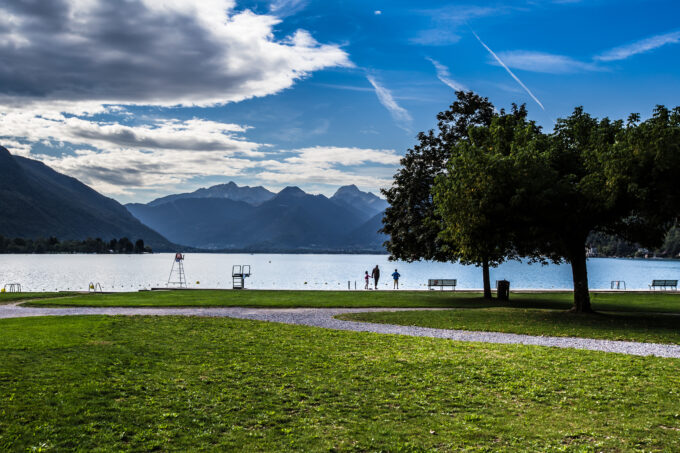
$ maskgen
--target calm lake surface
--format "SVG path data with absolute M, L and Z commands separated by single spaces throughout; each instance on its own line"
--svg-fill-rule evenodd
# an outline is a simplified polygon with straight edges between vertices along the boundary
M 421 262 L 417 263 L 389 262 L 386 255 L 323 255 L 263 254 L 186 254 L 184 265 L 189 287 L 202 288 L 231 288 L 231 269 L 234 264 L 248 264 L 252 266 L 252 276 L 246 280 L 246 287 L 256 289 L 347 289 L 349 281 L 359 289 L 363 288 L 363 273 L 378 264 L 381 270 L 380 289 L 392 288 L 391 274 L 397 267 L 401 275 L 400 284 L 401 289 L 426 289 L 427 278 L 456 278 L 460 289 L 477 289 L 482 287 L 481 268 L 448 263 Z M 24 291 L 87 290 L 89 282 L 100 283 L 105 291 L 129 291 L 166 285 L 174 257 L 171 253 L 145 255 L 0 255 L 0 288 L 8 283 L 20 283 Z M 594 258 L 588 261 L 589 279 L 591 289 L 609 289 L 611 280 L 624 280 L 628 289 L 647 289 L 652 279 L 680 279 L 680 260 L 658 260 Z M 491 280 L 508 279 L 513 289 L 572 289 L 570 265 L 549 265 L 545 266 L 512 261 L 491 270 Z

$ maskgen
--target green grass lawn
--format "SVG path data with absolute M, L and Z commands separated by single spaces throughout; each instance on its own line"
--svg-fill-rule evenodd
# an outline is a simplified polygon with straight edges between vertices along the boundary
M 219 291 L 201 290 L 199 291 L 152 291 L 128 293 L 98 294 L 86 294 L 70 298 L 48 299 L 37 301 L 31 301 L 30 305 L 93 306 L 163 307 L 176 306 L 232 306 L 293 307 L 447 307 L 472 308 L 505 306 L 509 307 L 567 309 L 573 304 L 572 292 L 531 294 L 513 293 L 510 302 L 484 301 L 479 294 L 471 293 L 432 291 L 271 291 L 257 290 L 235 291 Z M 596 310 L 650 312 L 680 312 L 680 294 L 676 293 L 592 293 L 593 306 Z
M 337 317 L 344 320 L 462 330 L 502 332 L 549 336 L 563 336 L 662 343 L 680 344 L 680 315 L 619 312 L 602 312 L 595 315 L 573 314 L 563 310 L 535 309 L 526 309 L 497 307 L 489 308 L 421 312 L 414 311 L 398 312 L 358 313 L 341 315 Z
M 426 450 L 507 451 L 680 451 L 680 360 L 526 346 L 470 344 L 445 340 L 338 331 L 251 321 L 209 318 L 88 316 L 35 318 L 0 320 L 0 451 L 148 451 L 224 450 L 243 451 L 422 451 Z
M 66 293 L 44 292 L 30 292 L 28 293 L 0 293 L 0 305 L 24 300 L 37 299 L 50 298 L 67 297 L 71 297 L 76 293 Z

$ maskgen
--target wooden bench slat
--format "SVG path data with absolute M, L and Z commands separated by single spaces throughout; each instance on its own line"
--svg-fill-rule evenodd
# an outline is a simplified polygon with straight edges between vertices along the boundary
M 453 287 L 455 291 L 455 289 L 457 285 L 457 279 L 428 279 L 428 288 L 436 287 L 440 287 L 442 289 L 447 286 Z
M 664 289 L 669 288 L 677 290 L 677 284 L 678 280 L 652 280 L 652 282 L 649 286 L 650 289 L 657 288 L 662 288 Z

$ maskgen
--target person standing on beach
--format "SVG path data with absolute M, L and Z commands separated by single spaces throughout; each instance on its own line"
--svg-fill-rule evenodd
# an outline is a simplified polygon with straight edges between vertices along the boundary
M 380 276 L 380 271 L 378 265 L 376 265 L 374 269 L 372 271 L 372 277 L 374 280 L 374 288 L 377 290 L 379 280 Z
M 394 283 L 393 288 L 394 289 L 399 289 L 399 280 L 400 274 L 399 274 L 397 269 L 396 268 L 394 272 L 392 275 Z
M 369 276 L 368 271 L 365 271 L 365 278 L 364 276 L 365 282 L 365 289 L 368 290 L 369 288 Z

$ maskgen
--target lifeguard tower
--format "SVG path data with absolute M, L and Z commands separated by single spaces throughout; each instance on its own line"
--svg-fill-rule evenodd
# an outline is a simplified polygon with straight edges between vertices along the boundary
M 187 283 L 185 275 L 183 263 L 184 261 L 184 255 L 179 252 L 175 254 L 168 281 L 166 286 L 168 287 L 175 286 L 173 287 L 185 288 L 187 287 Z
M 245 278 L 250 277 L 251 273 L 251 265 L 233 265 L 232 269 L 233 289 L 245 289 Z

